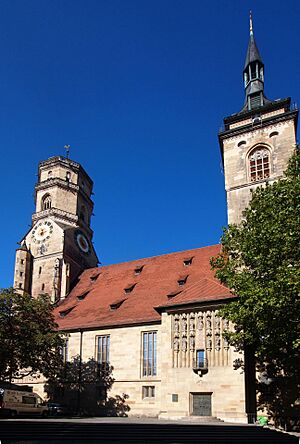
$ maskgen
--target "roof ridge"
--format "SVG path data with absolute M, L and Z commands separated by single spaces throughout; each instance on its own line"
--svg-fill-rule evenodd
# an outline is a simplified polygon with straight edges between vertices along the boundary
M 120 262 L 114 263 L 112 264 L 102 265 L 99 267 L 95 267 L 84 270 L 84 272 L 91 271 L 97 269 L 102 270 L 100 269 L 104 269 L 108 267 L 118 266 L 118 265 L 141 262 L 147 260 L 157 258 L 159 258 L 163 256 L 169 256 L 177 254 L 185 253 L 189 253 L 194 251 L 198 251 L 204 249 L 220 246 L 220 244 L 212 244 L 214 245 L 209 245 L 201 247 L 191 249 L 187 250 L 182 250 L 169 253 L 164 253 L 152 256 L 136 259 Z

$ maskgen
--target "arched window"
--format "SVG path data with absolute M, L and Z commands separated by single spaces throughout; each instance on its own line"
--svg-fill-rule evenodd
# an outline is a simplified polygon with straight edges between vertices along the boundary
M 268 149 L 262 146 L 258 146 L 250 152 L 248 159 L 249 159 L 249 171 L 251 183 L 256 181 L 265 179 L 270 177 L 270 153 Z
M 42 210 L 46 210 L 51 208 L 51 196 L 48 194 L 44 196 L 42 200 Z

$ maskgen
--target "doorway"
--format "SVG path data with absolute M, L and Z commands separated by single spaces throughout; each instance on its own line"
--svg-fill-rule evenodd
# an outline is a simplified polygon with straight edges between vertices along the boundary
M 212 393 L 191 393 L 191 411 L 193 416 L 211 416 L 212 414 L 212 402 L 211 404 Z

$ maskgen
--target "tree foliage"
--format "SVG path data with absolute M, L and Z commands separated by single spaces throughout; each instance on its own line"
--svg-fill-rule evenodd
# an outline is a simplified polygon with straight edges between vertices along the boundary
M 243 221 L 238 225 L 230 225 L 224 232 L 221 240 L 222 250 L 220 254 L 211 260 L 212 267 L 216 270 L 216 275 L 222 283 L 226 284 L 238 297 L 235 301 L 223 308 L 222 315 L 234 323 L 236 329 L 228 334 L 228 338 L 238 349 L 242 349 L 245 343 L 252 345 L 256 351 L 257 364 L 262 371 L 270 394 L 271 382 L 275 382 L 273 393 L 273 401 L 284 402 L 284 392 L 288 393 L 288 381 L 294 381 L 294 399 L 288 402 L 290 406 L 297 403 L 298 391 L 295 376 L 299 377 L 299 366 L 300 288 L 300 151 L 298 147 L 289 162 L 284 178 L 274 183 L 259 187 L 253 192 L 249 207 L 245 210 Z M 264 395 L 263 383 L 259 386 L 262 404 L 271 410 L 275 408 Z M 282 388 L 278 391 L 280 380 Z
M 76 356 L 66 363 L 58 375 L 54 378 L 50 378 L 46 384 L 45 389 L 51 401 L 61 403 L 67 405 L 70 411 L 78 415 L 107 416 L 126 416 L 130 408 L 126 401 L 129 397 L 127 394 L 107 396 L 115 380 L 112 375 L 113 367 L 105 364 L 99 364 L 93 358 L 83 362 L 80 356 Z
M 0 380 L 9 381 L 13 379 L 18 379 L 29 375 L 33 376 L 38 373 L 43 373 L 44 377 L 48 377 L 56 373 L 62 365 L 62 359 L 59 350 L 64 341 L 60 334 L 56 331 L 57 326 L 54 321 L 51 304 L 47 296 L 42 295 L 35 299 L 27 295 L 20 295 L 15 293 L 13 289 L 1 290 L 0 298 Z

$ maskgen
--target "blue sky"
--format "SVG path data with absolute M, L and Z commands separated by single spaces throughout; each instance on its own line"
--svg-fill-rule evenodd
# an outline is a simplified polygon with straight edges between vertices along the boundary
M 249 36 L 248 23 L 249 9 L 253 11 L 255 37 L 265 64 L 265 92 L 272 99 L 290 96 L 296 101 L 300 99 L 299 74 L 299 36 L 300 4 L 299 0 L 273 1 L 126 0 L 2 0 L 0 6 L 0 144 L 2 156 L 2 208 L 1 229 L 2 234 L 1 287 L 12 285 L 16 243 L 28 230 L 34 209 L 33 194 L 38 162 L 54 155 L 64 155 L 64 144 L 71 144 L 71 158 L 81 163 L 94 181 L 94 244 L 101 263 L 108 264 L 218 243 L 226 218 L 224 184 L 217 136 L 223 117 L 239 111 L 244 101 L 242 70 Z

